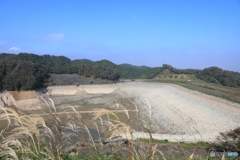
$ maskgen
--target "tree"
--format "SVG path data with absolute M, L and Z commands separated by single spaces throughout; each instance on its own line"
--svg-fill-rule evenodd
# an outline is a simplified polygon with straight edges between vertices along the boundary
M 47 76 L 48 70 L 44 67 L 38 64 L 36 64 L 26 61 L 18 61 L 12 60 L 14 61 L 9 60 L 11 61 L 0 61 L 0 63 L 2 67 L 1 68 L 3 71 L 1 75 L 1 87 L 2 89 L 13 90 L 29 90 L 34 89 L 38 87 L 41 87 L 44 81 L 44 80 Z

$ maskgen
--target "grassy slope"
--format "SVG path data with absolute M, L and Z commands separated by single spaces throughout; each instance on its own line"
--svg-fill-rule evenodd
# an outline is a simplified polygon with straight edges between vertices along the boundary
M 169 74 L 165 75 L 158 75 L 152 79 L 159 80 L 188 80 L 189 79 L 188 75 L 184 74 Z
M 192 143 L 180 142 L 169 142 L 167 139 L 163 140 L 159 140 L 153 139 L 151 143 L 158 144 L 163 144 L 172 145 L 176 145 L 190 147 L 197 147 L 195 146 L 199 147 L 203 147 L 208 148 L 213 146 L 209 143 L 207 142 L 200 141 L 196 143 Z M 141 142 L 149 143 L 149 139 L 137 139 Z
M 213 84 L 205 82 L 195 77 L 195 75 L 177 74 L 169 74 L 167 75 L 159 75 L 152 79 L 153 80 L 148 80 L 149 82 L 153 81 L 156 82 L 169 83 L 173 83 L 187 88 L 190 89 L 199 91 L 203 93 L 215 96 L 222 98 L 238 103 L 240 103 L 240 89 L 238 88 L 227 87 L 220 85 Z

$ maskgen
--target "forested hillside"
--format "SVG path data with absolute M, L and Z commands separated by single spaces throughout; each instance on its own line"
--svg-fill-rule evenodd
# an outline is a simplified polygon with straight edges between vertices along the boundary
M 71 60 L 68 58 L 63 56 L 43 55 L 39 55 L 27 53 L 21 53 L 17 55 L 13 54 L 3 53 L 0 56 L 0 89 L 15 90 L 28 90 L 36 88 L 42 86 L 47 77 L 48 73 L 65 74 L 71 74 L 75 73 L 81 76 L 88 77 L 99 78 L 113 81 L 117 81 L 119 78 L 136 79 L 140 78 L 145 79 L 151 79 L 158 75 L 171 74 L 191 74 L 202 80 L 210 83 L 214 83 L 226 86 L 235 87 L 240 87 L 240 73 L 236 72 L 228 71 L 215 67 L 205 68 L 204 70 L 194 69 L 179 69 L 175 68 L 168 64 L 164 64 L 160 67 L 134 66 L 135 65 L 125 64 L 117 65 L 108 60 L 93 61 L 86 59 Z
M 0 60 L 0 90 L 4 89 L 11 90 L 29 90 L 34 89 L 43 85 L 44 79 L 46 79 L 49 72 L 48 69 L 40 65 L 33 62 L 18 60 Z
M 221 84 L 225 86 L 234 87 L 240 87 L 240 73 L 231 71 L 223 70 L 221 68 L 215 67 L 208 67 L 210 68 L 205 68 L 204 70 L 197 74 L 196 73 L 196 77 L 204 81 L 211 83 Z
M 161 69 L 161 67 L 152 68 L 144 66 L 139 67 L 127 64 L 117 65 L 107 60 L 96 61 L 96 62 L 90 60 L 84 59 L 80 59 L 71 61 L 69 58 L 62 56 L 57 56 L 43 55 L 41 56 L 33 54 L 25 53 L 21 53 L 17 55 L 13 54 L 2 53 L 1 55 L 0 53 L 0 59 L 11 60 L 19 60 L 28 61 L 32 62 L 37 63 L 48 68 L 50 73 L 65 74 L 79 73 L 77 74 L 82 75 L 89 77 L 90 76 L 92 76 L 98 78 L 106 79 L 111 80 L 117 80 L 121 77 L 122 78 L 152 78 L 158 74 Z
M 43 86 L 44 83 L 49 73 L 65 74 L 69 74 L 76 73 L 83 76 L 87 77 L 91 77 L 105 79 L 114 81 L 118 80 L 120 76 L 118 71 L 109 67 L 104 67 L 100 65 L 93 65 L 93 62 L 89 60 L 76 60 L 72 61 L 68 58 L 63 56 L 56 56 L 44 55 L 40 56 L 38 55 L 25 53 L 21 53 L 17 55 L 13 54 L 2 53 L 0 56 L 0 88 L 1 90 L 5 89 L 10 90 L 29 90 L 37 88 Z

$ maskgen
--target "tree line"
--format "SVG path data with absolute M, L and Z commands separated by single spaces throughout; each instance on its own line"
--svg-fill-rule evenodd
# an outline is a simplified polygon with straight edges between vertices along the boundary
M 44 81 L 47 77 L 48 71 L 48 69 L 38 64 L 32 62 L 19 60 L 0 60 L 0 90 L 6 89 L 7 90 L 31 90 L 40 87 L 42 87 Z
M 120 78 L 135 79 L 151 79 L 155 77 L 160 74 L 194 74 L 198 78 L 204 81 L 212 83 L 220 84 L 225 86 L 236 87 L 240 87 L 240 73 L 236 72 L 229 71 L 223 70 L 217 67 L 210 67 L 203 70 L 195 69 L 179 69 L 175 68 L 168 64 L 164 64 L 160 67 L 134 66 L 135 65 L 125 64 L 117 65 L 107 60 L 96 61 L 92 61 L 87 59 L 82 59 L 72 60 L 64 56 L 42 55 L 38 55 L 30 53 L 21 53 L 17 54 L 1 53 L 0 56 L 0 89 L 15 90 L 30 90 L 38 87 L 43 86 L 44 82 L 48 77 L 48 73 L 67 74 L 71 74 L 76 73 L 82 76 L 98 78 L 116 81 Z
M 212 83 L 220 84 L 224 86 L 235 87 L 240 87 L 240 73 L 231 71 L 223 70 L 221 68 L 215 67 L 211 67 L 203 69 L 200 73 L 196 74 L 196 77 L 202 80 L 207 82 Z
M 0 90 L 31 90 L 40 87 L 44 86 L 44 82 L 48 79 L 48 74 L 50 73 L 65 74 L 69 74 L 76 73 L 83 76 L 87 77 L 91 77 L 105 79 L 109 80 L 116 81 L 120 78 L 119 72 L 115 69 L 110 68 L 95 64 L 94 64 L 89 60 L 78 60 L 72 61 L 68 58 L 63 56 L 38 55 L 26 53 L 21 53 L 17 55 L 13 54 L 3 53 L 0 56 Z

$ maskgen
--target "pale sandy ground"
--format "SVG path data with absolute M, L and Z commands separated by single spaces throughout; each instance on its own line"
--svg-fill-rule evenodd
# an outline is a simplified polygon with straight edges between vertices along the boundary
M 115 93 L 120 94 L 124 97 L 129 98 L 133 98 L 137 104 L 140 113 L 140 117 L 143 121 L 146 128 L 150 128 L 150 120 L 151 122 L 151 128 L 154 133 L 152 138 L 159 139 L 166 139 L 174 141 L 181 141 L 179 140 L 187 141 L 206 140 L 210 141 L 215 139 L 219 134 L 219 132 L 223 132 L 240 127 L 240 104 L 235 103 L 219 98 L 181 87 L 177 85 L 171 84 L 155 83 L 133 82 L 131 83 L 125 83 L 106 85 L 84 85 L 77 87 L 76 86 L 54 87 L 48 88 L 49 94 L 56 95 L 68 95 L 73 94 L 77 95 L 80 92 L 86 94 L 104 94 Z M 146 139 L 149 135 L 142 132 L 134 132 L 134 138 L 145 137 Z
M 222 132 L 240 127 L 240 104 L 234 103 L 226 100 L 187 89 L 174 84 L 152 83 L 134 83 L 128 84 L 126 83 L 121 85 L 118 92 L 127 97 L 132 98 L 136 98 L 142 118 L 146 120 L 150 118 L 149 110 L 152 112 L 152 128 L 156 131 L 162 132 L 165 131 L 171 134 L 154 134 L 152 138 L 161 139 L 182 140 L 186 141 L 205 140 L 214 140 L 217 135 Z M 149 137 L 149 134 L 137 132 L 139 133 L 134 133 L 134 137 Z M 149 128 L 149 123 L 144 124 Z

